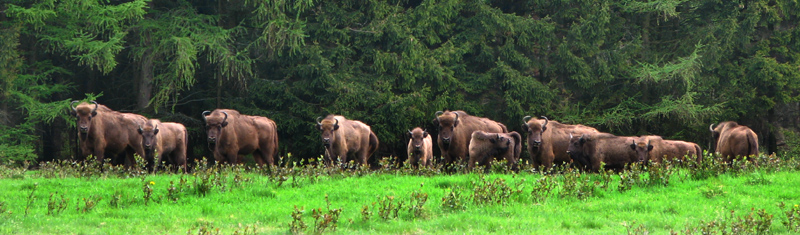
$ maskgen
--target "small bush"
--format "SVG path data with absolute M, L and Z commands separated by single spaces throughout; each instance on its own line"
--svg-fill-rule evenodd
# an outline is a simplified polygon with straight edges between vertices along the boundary
M 462 211 L 467 208 L 464 197 L 458 187 L 457 187 L 450 190 L 442 199 L 442 209 L 447 212 L 458 211 Z
M 800 233 L 800 207 L 797 203 L 792 206 L 788 206 L 783 202 L 779 203 L 779 208 L 784 211 L 784 216 L 782 223 L 787 229 L 791 231 Z
M 289 224 L 291 234 L 298 234 L 303 232 L 308 227 L 302 219 L 304 211 L 304 208 L 301 207 L 299 210 L 295 204 L 293 212 L 291 214 L 292 220 Z
M 64 211 L 67 208 L 69 200 L 68 198 L 65 198 L 63 194 L 59 195 L 60 199 L 55 197 L 55 193 L 51 193 L 48 202 L 47 211 L 47 215 L 57 215 Z

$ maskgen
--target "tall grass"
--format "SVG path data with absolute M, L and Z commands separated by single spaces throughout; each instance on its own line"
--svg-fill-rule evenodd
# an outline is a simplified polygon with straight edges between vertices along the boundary
M 380 169 L 302 166 L 267 168 L 212 166 L 203 161 L 188 175 L 163 172 L 151 174 L 106 166 L 106 171 L 99 171 L 93 163 L 55 162 L 42 164 L 36 172 L 18 168 L 0 167 L 0 234 L 95 234 L 100 233 L 151 234 L 253 234 L 320 233 L 420 233 L 443 234 L 461 233 L 586 234 L 599 233 L 666 234 L 671 232 L 697 234 L 707 231 L 734 233 L 792 233 L 799 231 L 800 177 L 797 161 L 762 156 L 754 161 L 723 163 L 712 159 L 699 165 L 691 163 L 633 166 L 622 172 L 590 173 L 566 170 L 544 174 L 525 168 L 518 173 L 508 172 L 500 162 L 487 173 L 482 171 L 446 173 L 436 168 L 413 169 L 386 165 Z

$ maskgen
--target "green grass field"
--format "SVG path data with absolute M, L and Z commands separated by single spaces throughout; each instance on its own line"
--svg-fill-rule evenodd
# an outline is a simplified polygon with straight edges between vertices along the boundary
M 545 175 L 525 170 L 517 174 L 503 173 L 438 174 L 436 170 L 346 170 L 299 167 L 268 171 L 264 169 L 224 168 L 199 169 L 189 174 L 145 174 L 114 169 L 101 173 L 72 166 L 45 166 L 35 171 L 0 167 L 0 234 L 273 234 L 329 232 L 351 234 L 482 234 L 488 233 L 517 234 L 666 234 L 670 232 L 699 234 L 704 230 L 737 234 L 764 232 L 775 234 L 796 234 L 800 221 L 800 172 L 795 161 L 774 161 L 758 166 L 726 167 L 701 173 L 690 167 L 659 168 L 671 172 L 664 178 L 652 177 L 657 171 L 640 169 L 619 174 L 580 174 L 572 171 Z M 299 226 L 301 220 L 307 227 Z

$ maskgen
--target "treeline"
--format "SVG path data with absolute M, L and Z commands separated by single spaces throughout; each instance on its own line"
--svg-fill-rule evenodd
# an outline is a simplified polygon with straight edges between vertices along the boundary
M 405 132 L 417 125 L 435 131 L 431 123 L 435 111 L 460 108 L 471 114 L 491 118 L 519 131 L 523 116 L 546 116 L 564 123 L 581 123 L 619 135 L 653 134 L 700 143 L 705 150 L 710 139 L 709 124 L 730 119 L 755 129 L 766 152 L 798 153 L 800 118 L 800 4 L 796 1 L 629 0 L 613 1 L 531 0 L 527 1 L 318 1 L 308 0 L 240 1 L 190 1 L 7 0 L 0 4 L 0 154 L 2 160 L 45 160 L 71 158 L 77 150 L 74 118 L 68 114 L 70 100 L 95 100 L 116 110 L 140 113 L 153 118 L 184 123 L 190 131 L 191 156 L 208 156 L 201 112 L 228 107 L 250 115 L 266 116 L 277 122 L 282 154 L 302 158 L 317 157 L 323 152 L 314 118 L 334 112 L 370 124 L 382 143 L 378 156 L 404 156 Z

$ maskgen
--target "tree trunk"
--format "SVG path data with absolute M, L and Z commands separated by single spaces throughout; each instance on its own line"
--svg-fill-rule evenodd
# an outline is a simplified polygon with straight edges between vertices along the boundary
M 152 50 L 148 48 L 144 53 L 140 62 L 139 66 L 140 69 L 138 79 L 138 91 L 136 100 L 137 102 L 136 109 L 141 111 L 147 108 L 152 97 L 153 81 L 153 65 Z M 148 41 L 150 40 L 144 39 Z

